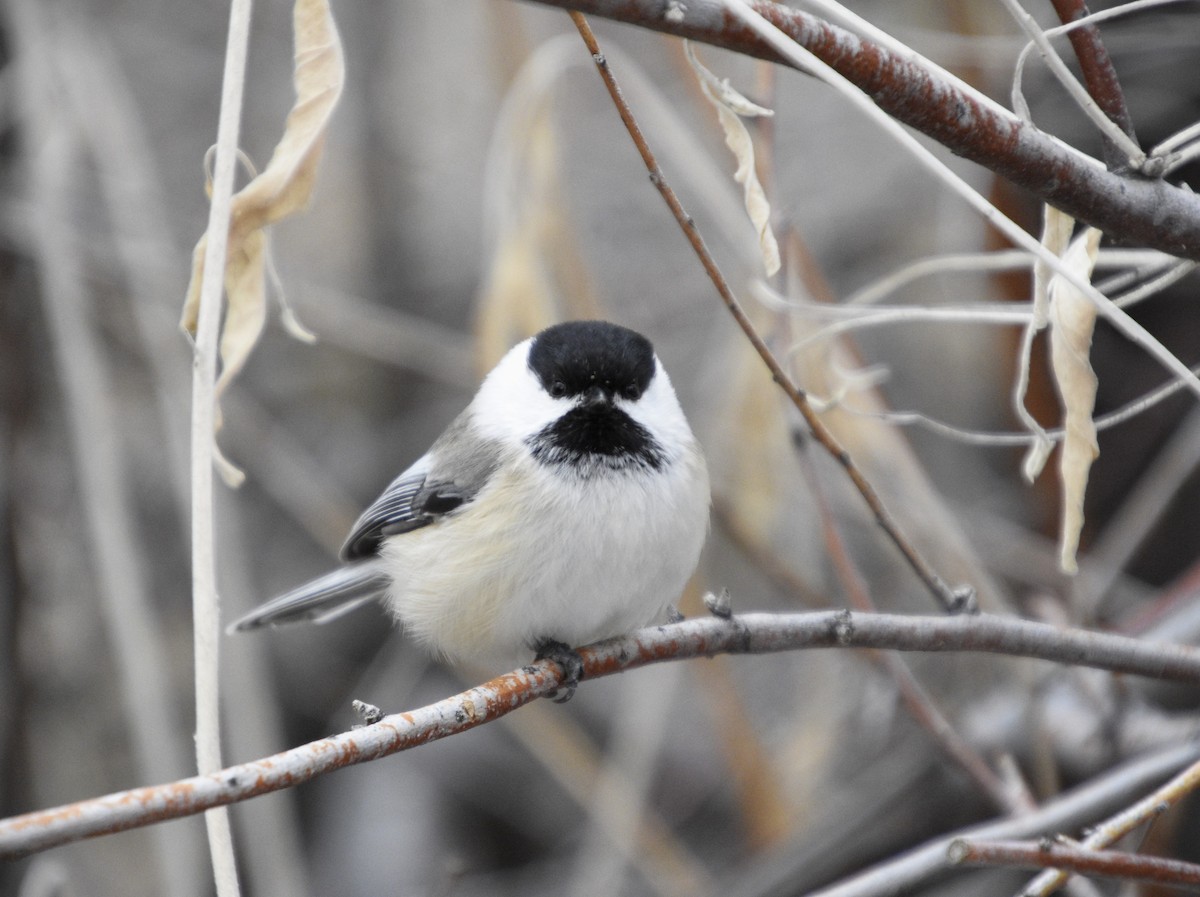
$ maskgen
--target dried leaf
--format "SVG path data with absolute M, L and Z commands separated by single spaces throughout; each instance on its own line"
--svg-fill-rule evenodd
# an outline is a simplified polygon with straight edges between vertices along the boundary
M 1044 208 L 1044 220 L 1041 242 L 1044 247 L 1056 256 L 1062 257 L 1068 249 L 1076 220 L 1066 213 L 1048 204 Z M 1049 285 L 1054 273 L 1043 259 L 1037 258 L 1034 264 L 1034 291 L 1033 295 L 1034 315 L 1034 327 L 1039 330 L 1046 327 L 1049 321 Z
M 1064 434 L 1060 463 L 1060 473 L 1063 491 L 1060 542 L 1060 567 L 1067 573 L 1077 573 L 1076 553 L 1084 521 L 1083 502 L 1091 464 L 1099 453 L 1093 414 L 1098 381 L 1090 363 L 1089 356 L 1097 310 L 1091 301 L 1063 278 L 1056 276 L 1049 283 L 1050 352 L 1053 374 L 1064 408 Z M 1073 242 L 1064 258 L 1067 268 L 1089 281 L 1095 263 L 1101 234 L 1095 228 L 1090 228 Z
M 1045 430 L 1027 410 L 1024 403 L 1029 380 L 1030 353 L 1035 334 L 1046 327 L 1049 321 L 1049 296 L 1048 287 L 1053 273 L 1045 262 L 1038 258 L 1034 266 L 1033 303 L 1033 318 L 1027 327 L 1023 338 L 1018 382 L 1016 388 L 1015 404 L 1019 418 L 1034 437 L 1022 464 L 1023 477 L 1031 484 L 1042 471 L 1054 445 Z M 1045 204 L 1041 244 L 1057 256 L 1062 256 L 1067 249 L 1075 222 L 1073 218 L 1055 207 Z
M 228 304 L 221 337 L 222 371 L 216 385 L 217 401 L 243 366 L 261 335 L 265 322 L 267 293 L 265 280 L 269 265 L 269 246 L 265 227 L 304 208 L 310 198 L 331 115 L 342 92 L 345 71 L 341 44 L 327 0 L 297 0 L 294 7 L 295 53 L 294 84 L 297 98 L 288 116 L 283 133 L 266 168 L 233 197 L 225 278 L 225 291 Z M 181 324 L 187 332 L 195 334 L 206 239 L 204 235 L 197 245 Z M 311 342 L 314 336 L 297 321 L 281 291 L 276 291 L 285 328 L 295 337 Z M 232 485 L 230 474 L 237 469 L 221 458 L 223 476 Z
M 767 276 L 773 276 L 780 269 L 780 255 L 778 245 L 770 225 L 770 206 L 756 174 L 753 141 L 740 117 L 773 116 L 773 111 L 754 104 L 731 87 L 727 80 L 721 80 L 697 60 L 690 42 L 684 41 L 687 57 L 698 77 L 703 91 L 716 108 L 727 146 L 734 153 L 738 166 L 733 178 L 743 186 L 745 208 L 756 231 Z

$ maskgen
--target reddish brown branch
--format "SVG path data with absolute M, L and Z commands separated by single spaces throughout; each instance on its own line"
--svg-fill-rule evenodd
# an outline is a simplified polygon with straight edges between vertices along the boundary
M 1132 139 L 1136 142 L 1132 121 L 1116 71 L 1096 25 L 1088 24 L 1073 28 L 1067 35 L 1080 66 L 1088 93 L 1108 118 L 1116 124 Z M 1050 0 L 1063 24 L 1069 24 L 1090 14 L 1085 0 Z M 1106 161 L 1110 169 L 1118 170 L 1127 164 L 1126 155 L 1106 138 L 1104 144 Z
M 887 113 L 936 140 L 954 153 L 986 167 L 1123 244 L 1146 246 L 1200 261 L 1200 197 L 1158 181 L 1110 173 L 1052 139 L 1049 135 L 989 102 L 950 76 L 930 69 L 806 13 L 764 0 L 754 0 L 751 7 L 864 91 Z M 547 5 L 573 9 L 700 41 L 755 57 L 788 64 L 760 38 L 728 12 L 722 0 L 687 0 L 681 4 L 658 0 L 534 0 Z
M 1200 891 L 1200 866 L 1173 859 L 1115 851 L 1096 851 L 1050 841 L 1031 842 L 1023 841 L 976 841 L 957 839 L 950 844 L 946 855 L 951 865 L 993 865 L 1023 868 L 1053 868 L 1093 876 L 1150 882 Z

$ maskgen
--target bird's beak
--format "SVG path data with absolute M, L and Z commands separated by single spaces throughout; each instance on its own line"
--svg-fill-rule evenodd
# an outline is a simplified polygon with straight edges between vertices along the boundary
M 611 404 L 611 399 L 608 393 L 599 385 L 593 385 L 583 394 L 581 403 L 583 407 L 590 409 L 594 409 Z

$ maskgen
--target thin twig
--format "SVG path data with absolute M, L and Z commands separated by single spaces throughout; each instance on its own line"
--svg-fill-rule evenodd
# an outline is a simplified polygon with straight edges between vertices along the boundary
M 809 14 L 766 0 L 758 0 L 750 5 L 765 18 L 865 92 L 885 113 L 929 136 L 958 155 L 978 163 L 1082 221 L 1099 228 L 1119 243 L 1152 247 L 1187 258 L 1200 259 L 1200 197 L 1160 181 L 1118 176 L 987 99 L 964 83 L 907 56 L 860 37 Z M 730 16 L 724 0 L 696 0 L 664 6 L 661 0 L 535 0 L 540 3 L 598 15 L 796 67 L 752 29 Z
M 224 281 L 251 14 L 251 0 L 232 0 L 228 27 L 214 171 L 193 366 L 191 441 L 192 527 L 192 590 L 195 679 L 197 767 L 200 773 L 214 773 L 221 768 L 218 651 L 221 629 L 215 581 L 213 469 L 214 465 L 215 386 L 218 337 Z M 235 897 L 240 893 L 228 814 L 222 809 L 205 814 L 218 896 Z
M 1016 793 L 1009 789 L 978 752 L 960 735 L 916 677 L 905 660 L 893 652 L 871 650 L 866 655 L 892 678 L 903 706 L 918 725 L 925 730 L 947 758 L 959 767 L 991 801 L 997 810 L 1007 813 L 1024 812 L 1033 808 L 1016 802 Z M 816 498 L 826 550 L 851 607 L 859 613 L 876 613 L 877 609 L 863 577 L 846 546 L 835 520 L 833 512 L 814 468 L 812 455 L 801 445 L 800 464 L 811 494 Z
M 1037 811 L 1014 818 L 991 821 L 936 838 L 905 853 L 887 860 L 807 897 L 891 897 L 913 891 L 918 885 L 945 871 L 948 845 L 957 838 L 996 839 L 1037 837 L 1045 832 L 1071 829 L 1086 824 L 1104 810 L 1100 807 L 1118 805 L 1195 759 L 1200 750 L 1196 745 L 1180 745 L 1122 764 L 1078 787 L 1044 803 Z
M 1200 890 L 1200 865 L 1173 859 L 1118 851 L 1093 851 L 1054 841 L 979 841 L 967 839 L 957 839 L 951 843 L 947 851 L 948 862 L 952 865 L 983 866 L 1002 866 L 1022 868 L 1053 868 L 1094 876 L 1132 881 L 1152 882 L 1192 890 Z
M 879 107 L 845 77 L 756 11 L 747 0 L 724 0 L 725 8 L 759 35 L 792 64 L 815 75 L 835 89 L 909 153 L 928 171 L 973 208 L 1012 242 L 1036 255 L 1038 259 L 1088 299 L 1104 317 L 1122 333 L 1200 395 L 1200 379 L 1141 324 L 1118 308 L 1092 285 L 1089 280 L 1070 268 L 1059 255 L 1051 251 L 1005 215 L 910 133 L 881 111 Z
M 748 318 L 708 249 L 694 221 L 684 210 L 678 198 L 666 180 L 584 16 L 577 12 L 571 12 L 572 19 L 592 55 L 602 79 L 649 173 L 650 178 L 676 219 L 725 305 L 771 373 L 772 377 L 802 415 L 816 439 L 842 467 L 871 510 L 877 522 L 944 609 L 954 612 L 964 609 L 970 602 L 965 593 L 952 590 L 932 568 L 900 530 L 870 483 L 811 406 L 804 391 L 795 385 Z
M 1080 846 L 1087 849 L 1100 849 L 1108 847 L 1127 834 L 1159 816 L 1184 797 L 1200 789 L 1200 763 L 1194 763 L 1152 793 L 1091 830 L 1080 842 Z M 1068 877 L 1063 871 L 1047 871 L 1036 877 L 1022 892 L 1027 897 L 1045 897 L 1061 887 Z
M 1003 0 L 1004 4 L 1040 52 L 1047 67 L 1105 139 L 1105 147 L 1113 147 L 1116 155 L 1116 168 L 1123 170 L 1131 167 L 1141 172 L 1148 158 L 1133 138 L 1120 126 L 1112 121 L 1105 111 L 1096 103 L 1085 86 L 1078 81 L 1049 41 L 1047 36 L 1017 0 Z M 1022 99 L 1016 96 L 1014 90 L 1014 104 L 1020 103 L 1021 109 L 1027 118 L 1028 111 Z
M 579 649 L 585 679 L 599 678 L 653 663 L 725 654 L 756 654 L 818 648 L 875 648 L 906 651 L 999 653 L 1200 684 L 1200 647 L 1148 643 L 1136 639 L 984 614 L 969 616 L 910 616 L 842 611 L 782 615 L 750 614 L 729 618 L 703 618 L 650 628 Z M 376 723 L 257 761 L 163 785 L 149 786 L 0 821 L 0 861 L 62 844 L 189 815 L 304 783 L 333 770 L 372 760 L 472 729 L 562 687 L 562 672 L 553 661 L 543 660 L 421 709 L 391 715 Z

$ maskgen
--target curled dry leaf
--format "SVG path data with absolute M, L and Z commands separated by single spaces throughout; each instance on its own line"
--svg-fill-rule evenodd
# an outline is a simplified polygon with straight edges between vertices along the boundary
M 1093 414 L 1098 380 L 1091 366 L 1089 356 L 1097 312 L 1096 306 L 1065 279 L 1055 276 L 1049 283 L 1050 346 L 1052 371 L 1064 408 L 1064 436 L 1060 464 L 1062 487 L 1062 508 L 1060 542 L 1060 567 L 1067 573 L 1078 572 L 1076 557 L 1080 534 L 1084 521 L 1083 502 L 1091 464 L 1099 453 Z M 1100 231 L 1089 227 L 1070 247 L 1064 259 L 1066 266 L 1085 280 L 1090 280 L 1099 247 Z
M 1054 444 L 1044 429 L 1026 408 L 1024 402 L 1029 380 L 1030 354 L 1034 336 L 1048 325 L 1050 318 L 1049 284 L 1053 273 L 1045 261 L 1037 259 L 1034 266 L 1033 299 L 1034 313 L 1023 338 L 1019 377 L 1016 389 L 1015 404 L 1019 418 L 1034 437 L 1022 465 L 1023 475 L 1028 482 L 1033 482 L 1043 469 Z M 1044 221 L 1041 242 L 1050 252 L 1061 257 L 1067 250 L 1074 225 L 1072 217 L 1052 206 L 1044 207 Z
M 689 41 L 685 41 L 685 50 L 689 61 L 696 73 L 703 91 L 717 110 L 727 145 L 739 163 L 733 178 L 743 186 L 745 208 L 756 230 L 767 276 L 773 276 L 780 269 L 780 254 L 777 242 L 770 225 L 770 207 L 756 173 L 753 142 L 748 130 L 742 121 L 742 117 L 772 116 L 774 111 L 754 104 L 731 87 L 727 80 L 720 80 L 698 60 Z
M 233 197 L 225 277 L 225 290 L 228 304 L 220 344 L 222 370 L 216 385 L 217 401 L 246 362 L 262 332 L 266 315 L 266 276 L 270 269 L 269 246 L 265 227 L 301 210 L 310 199 L 331 115 L 343 88 L 345 68 L 341 43 L 327 0 L 297 0 L 292 13 L 295 33 L 294 76 L 296 100 L 288 116 L 283 133 L 266 168 Z M 200 239 L 193 256 L 192 272 L 181 322 L 185 330 L 194 335 L 198 317 L 206 235 Z M 295 337 L 311 342 L 315 337 L 299 324 L 280 291 L 276 289 L 285 328 Z M 219 470 L 230 485 L 237 485 L 243 476 L 217 450 Z M 216 429 L 220 430 L 221 418 L 218 408 Z

